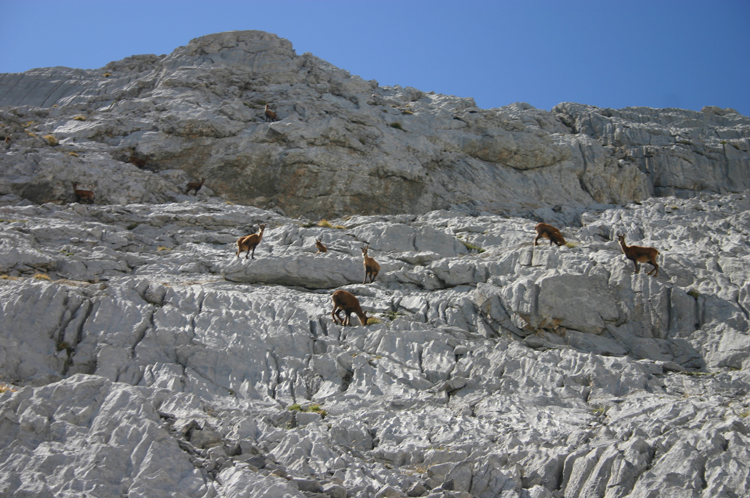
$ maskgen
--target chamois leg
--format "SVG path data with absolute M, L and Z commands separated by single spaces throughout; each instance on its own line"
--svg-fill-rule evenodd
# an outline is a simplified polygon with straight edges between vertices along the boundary
M 336 307 L 334 304 L 334 308 L 331 314 L 335 324 L 339 324 L 340 321 L 343 322 L 340 317 L 338 313 L 342 310 L 341 309 Z
M 541 235 L 537 235 L 535 239 L 534 240 L 534 246 L 538 246 L 537 245 L 538 240 L 541 238 Z
M 658 265 L 654 262 L 649 262 L 654 268 L 646 274 L 649 275 L 650 275 L 655 272 L 654 277 L 657 277 L 658 275 L 658 269 L 659 269 Z
M 640 269 L 639 265 L 637 261 L 634 261 L 635 271 L 636 274 L 638 274 Z

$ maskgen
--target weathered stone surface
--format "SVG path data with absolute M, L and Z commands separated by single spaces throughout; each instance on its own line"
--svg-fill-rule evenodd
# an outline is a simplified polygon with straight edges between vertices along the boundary
M 615 110 L 563 102 L 548 113 L 520 102 L 491 110 L 478 109 L 472 100 L 399 87 L 381 87 L 374 81 L 365 81 L 310 54 L 297 55 L 288 41 L 260 31 L 239 31 L 203 36 L 165 56 L 137 55 L 95 70 L 48 68 L 0 76 L 0 133 L 12 139 L 0 161 L 0 195 L 11 193 L 38 203 L 73 201 L 72 181 L 94 191 L 96 204 L 184 201 L 186 183 L 206 176 L 207 182 L 196 196 L 218 195 L 233 202 L 283 210 L 291 216 L 326 217 L 359 214 L 419 214 L 458 207 L 469 213 L 521 214 L 568 225 L 591 204 L 640 201 L 654 195 L 696 196 L 700 191 L 738 192 L 750 187 L 750 119 L 730 109 L 706 108 L 700 112 L 672 109 L 631 108 Z M 269 102 L 280 120 L 264 123 L 263 108 Z M 377 225 L 373 223 L 363 235 L 376 248 Z M 387 236 L 398 235 L 400 226 L 390 226 Z M 434 242 L 422 236 L 425 251 Z
M 0 157 L 0 496 L 135 496 L 382 497 L 743 496 L 749 493 L 750 329 L 750 193 L 747 189 L 747 119 L 730 110 L 608 110 L 563 103 L 549 113 L 518 104 L 484 112 L 471 101 L 363 81 L 308 54 L 296 56 L 288 42 L 261 32 L 238 32 L 200 38 L 166 56 L 135 56 L 94 71 L 48 69 L 0 78 L 0 117 L 12 140 Z M 330 295 L 335 288 L 351 291 L 376 323 L 347 327 L 332 323 Z M 636 275 L 615 241 L 619 232 L 631 243 L 659 249 L 660 276 Z M 531 245 L 538 219 L 559 224 L 568 246 Z M 236 258 L 236 238 L 256 231 L 261 222 L 267 226 L 254 259 Z M 365 285 L 361 248 L 366 244 L 382 269 L 374 283 Z M 72 180 L 97 191 L 94 204 L 72 203 Z M 260 101 L 272 102 L 282 120 L 262 124 Z M 187 180 L 210 177 L 197 194 L 184 195 Z M 317 223 L 320 215 L 360 213 Z M 60 136 L 58 147 L 41 137 L 50 131 Z M 315 240 L 323 240 L 330 251 L 316 255 Z M 227 203 L 228 198 L 274 209 Z M 314 221 L 284 215 L 315 214 Z M 637 201 L 620 206 L 591 203 Z
M 532 246 L 534 220 L 442 212 L 388 219 L 379 216 L 331 221 L 338 229 L 318 227 L 268 211 L 211 201 L 156 205 L 98 206 L 4 205 L 3 240 L 34 240 L 4 252 L 0 297 L 2 317 L 0 420 L 0 490 L 64 496 L 67 490 L 99 486 L 103 493 L 159 496 L 184 488 L 186 496 L 255 496 L 263 488 L 267 496 L 464 493 L 475 496 L 640 495 L 655 489 L 665 494 L 707 489 L 741 495 L 747 493 L 748 403 L 748 320 L 740 303 L 750 245 L 735 233 L 750 233 L 750 193 L 682 200 L 674 198 L 586 213 L 582 227 L 562 227 L 575 247 Z M 636 274 L 612 238 L 624 230 L 633 243 L 657 246 L 662 254 L 659 278 Z M 342 287 L 354 293 L 378 325 L 343 327 L 332 323 L 330 291 Z M 237 259 L 234 241 L 260 223 L 268 225 L 254 260 Z M 383 270 L 374 284 L 362 285 L 361 245 L 368 242 Z M 85 473 L 76 470 L 103 459 L 121 463 Z M 315 256 L 314 241 L 323 237 L 331 250 Z M 464 253 L 458 235 L 485 252 Z M 44 265 L 29 265 L 31 251 Z M 51 454 L 58 472 L 48 471 Z

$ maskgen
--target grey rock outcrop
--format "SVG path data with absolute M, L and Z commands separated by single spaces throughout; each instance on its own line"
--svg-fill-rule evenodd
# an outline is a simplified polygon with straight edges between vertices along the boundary
M 53 67 L 0 78 L 0 159 L 0 496 L 286 497 L 330 498 L 394 496 L 540 498 L 554 497 L 743 496 L 750 494 L 750 119 L 730 109 L 603 109 L 564 102 L 548 112 L 520 103 L 485 111 L 466 99 L 367 82 L 308 54 L 297 56 L 288 40 L 252 30 L 205 36 L 162 56 L 134 56 L 93 71 Z M 339 327 L 330 317 L 334 289 L 350 290 L 375 321 L 366 326 Z M 659 249 L 659 278 L 636 274 L 615 240 L 619 232 L 631 243 Z M 560 225 L 568 245 L 531 245 L 539 219 Z M 267 225 L 254 259 L 237 258 L 236 238 L 256 231 L 258 224 Z M 363 245 L 382 267 L 375 283 L 364 285 Z M 95 191 L 94 203 L 76 204 L 71 182 Z M 186 183 L 205 177 L 206 185 L 186 196 Z M 266 123 L 262 115 L 268 102 L 280 120 Z M 329 252 L 316 254 L 315 240 L 323 240 Z
M 94 488 L 98 496 L 199 496 L 507 496 L 512 497 L 685 495 L 690 496 L 740 496 L 748 493 L 750 379 L 747 274 L 750 256 L 750 192 L 740 194 L 658 199 L 583 214 L 581 227 L 562 227 L 568 246 L 532 245 L 534 220 L 438 211 L 423 215 L 367 216 L 331 220 L 332 229 L 260 209 L 211 200 L 155 205 L 28 205 L 7 195 L 1 208 L 3 257 L 0 261 L 0 324 L 0 491 L 5 495 L 63 496 Z M 342 328 L 330 319 L 332 289 L 347 288 L 380 323 Z M 613 239 L 623 231 L 631 242 L 660 248 L 660 277 L 636 274 Z M 253 259 L 236 258 L 234 240 L 260 222 L 268 227 Z M 382 271 L 375 283 L 364 285 L 360 246 L 367 242 Z M 315 255 L 314 240 L 323 238 L 330 252 Z
M 423 214 L 433 210 L 459 207 L 466 212 L 521 215 L 569 225 L 591 204 L 622 204 L 661 195 L 694 196 L 702 191 L 739 193 L 750 186 L 750 119 L 730 109 L 708 107 L 699 112 L 670 109 L 633 108 L 614 110 L 564 103 L 546 112 L 521 103 L 488 110 L 478 109 L 472 99 L 426 93 L 413 88 L 381 87 L 374 81 L 365 81 L 310 54 L 297 55 L 288 41 L 260 31 L 220 33 L 199 38 L 165 56 L 134 56 L 96 70 L 49 68 L 0 76 L 1 133 L 12 138 L 9 148 L 0 158 L 0 194 L 14 194 L 38 203 L 73 200 L 70 182 L 76 181 L 95 190 L 98 204 L 179 201 L 188 180 L 208 178 L 203 196 L 218 194 L 227 200 L 268 209 L 277 207 L 290 216 L 326 217 L 359 214 Z M 265 124 L 263 106 L 270 102 L 281 120 Z

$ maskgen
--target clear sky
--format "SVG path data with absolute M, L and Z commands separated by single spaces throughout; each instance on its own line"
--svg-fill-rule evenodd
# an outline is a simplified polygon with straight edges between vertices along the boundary
M 309 52 L 353 74 L 387 85 L 411 86 L 422 90 L 474 98 L 481 108 L 498 107 L 521 101 L 546 110 L 563 101 L 615 108 L 632 106 L 675 107 L 698 110 L 707 105 L 730 107 L 750 116 L 750 0 L 497 0 L 493 1 L 401 0 L 245 0 L 241 1 L 141 0 L 0 0 L 0 72 L 20 72 L 37 67 L 60 66 L 93 69 L 134 54 L 167 54 L 198 36 L 230 30 L 263 30 L 290 40 L 298 54 Z

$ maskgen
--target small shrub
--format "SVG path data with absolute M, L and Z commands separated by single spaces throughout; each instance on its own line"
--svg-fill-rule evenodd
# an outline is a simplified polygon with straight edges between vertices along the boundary
M 9 384 L 5 383 L 0 383 L 0 394 L 1 394 L 7 391 L 14 392 L 18 391 L 14 388 L 14 387 Z
M 79 115 L 73 118 L 73 119 L 77 121 L 86 121 L 87 118 L 86 117 L 82 115 Z
M 130 224 L 125 228 L 128 230 L 132 230 L 138 227 L 139 225 L 139 223 L 135 222 Z
M 158 246 L 157 249 L 157 251 L 170 251 L 173 249 L 165 246 Z
M 102 76 L 106 78 L 110 77 L 111 75 L 111 73 L 109 72 L 105 72 Z
M 327 412 L 321 408 L 319 404 L 312 404 L 308 409 L 308 411 L 312 412 L 317 413 L 324 419 L 327 414 Z
M 407 115 L 413 115 L 414 113 L 413 111 L 406 109 L 400 109 L 401 113 Z
M 328 221 L 324 219 L 321 219 L 317 224 L 317 226 L 327 228 L 333 228 L 333 225 Z
M 323 419 L 327 414 L 327 412 L 321 408 L 319 404 L 313 404 L 306 407 L 302 407 L 299 403 L 295 403 L 287 409 L 291 411 L 306 412 L 305 413 L 309 412 L 318 413 Z
M 56 146 L 59 145 L 57 138 L 50 134 L 42 137 L 52 146 Z
M 565 246 L 569 248 L 574 248 L 578 246 L 579 244 L 580 243 L 572 242 L 566 242 Z
M 478 253 L 482 253 L 486 251 L 484 249 L 480 247 L 467 242 L 463 240 L 459 239 L 467 249 L 470 252 L 474 251 Z
M 394 122 L 389 124 L 390 127 L 403 131 L 405 131 L 402 126 L 399 122 Z
M 605 415 L 608 411 L 608 407 L 600 405 L 599 406 L 595 406 L 592 411 L 594 415 L 599 416 Z
M 697 299 L 699 298 L 701 294 L 700 293 L 697 289 L 692 288 L 687 291 L 687 294 L 695 299 Z
M 50 281 L 51 279 L 48 275 L 41 273 L 37 273 L 33 275 L 33 277 L 34 279 Z
M 75 152 L 71 152 L 67 155 L 74 157 L 79 157 L 79 155 Z
M 382 321 L 380 318 L 374 317 L 369 317 L 367 321 L 367 325 L 378 324 L 382 323 Z

